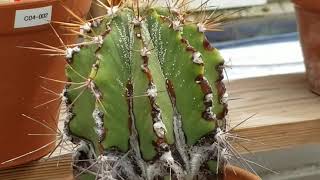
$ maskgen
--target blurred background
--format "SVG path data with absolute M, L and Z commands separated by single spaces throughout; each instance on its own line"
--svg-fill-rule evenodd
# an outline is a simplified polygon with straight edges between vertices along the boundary
M 227 6 L 216 1 L 218 7 L 225 8 L 220 12 L 229 17 L 223 27 L 223 31 L 219 32 L 206 33 L 212 44 L 220 50 L 228 65 L 232 66 L 232 69 L 227 69 L 229 80 L 234 79 L 279 74 L 283 74 L 300 72 L 304 72 L 303 57 L 298 37 L 294 6 L 290 0 L 250 0 L 236 1 L 229 0 Z

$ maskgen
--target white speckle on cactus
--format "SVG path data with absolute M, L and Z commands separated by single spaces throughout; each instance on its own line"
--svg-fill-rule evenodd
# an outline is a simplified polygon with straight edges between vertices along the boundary
M 90 32 L 91 31 L 92 23 L 88 22 L 86 22 L 86 23 L 80 26 L 80 32 L 81 34 L 85 32 Z
M 121 54 L 122 59 L 124 62 L 124 67 L 130 71 L 131 69 L 132 54 L 132 50 L 134 35 L 134 31 L 126 28 L 124 28 L 128 26 L 123 23 L 119 25 L 118 23 L 115 23 L 115 26 L 119 35 L 118 46 L 120 49 L 122 53 Z M 128 22 L 131 22 L 132 20 L 132 19 L 129 15 L 128 17 Z
M 225 132 L 223 131 L 219 128 L 217 128 L 215 136 L 215 139 L 218 144 L 222 144 L 220 143 L 225 144 L 223 143 L 227 142 Z
M 136 26 L 140 26 L 143 21 L 142 17 L 140 16 L 138 17 L 134 17 L 132 21 L 132 23 Z
M 221 100 L 221 102 L 226 104 L 228 102 L 229 94 L 226 92 L 223 96 Z
M 103 41 L 104 41 L 102 36 L 101 35 L 93 37 L 93 43 L 101 45 L 103 45 Z
M 64 103 L 68 101 L 68 98 L 64 96 L 61 94 L 62 99 L 61 99 L 63 103 L 64 101 Z
M 104 138 L 105 130 L 104 126 L 103 115 L 104 115 L 102 111 L 97 108 L 93 111 L 92 116 L 94 120 L 96 125 L 95 129 L 94 129 L 99 138 L 99 141 L 102 141 Z
M 157 121 L 159 122 L 154 123 L 153 127 L 156 134 L 159 138 L 164 138 L 165 135 L 167 131 L 165 126 L 163 122 L 161 121 Z
M 180 21 L 178 20 L 174 20 L 176 21 L 172 21 L 172 26 L 175 31 L 182 31 L 183 29 L 183 27 Z
M 103 121 L 96 120 L 95 122 L 98 128 L 99 128 L 103 127 L 104 123 Z
M 152 85 L 151 86 L 147 91 L 147 95 L 150 97 L 151 97 L 155 98 L 157 95 L 157 89 L 155 85 L 154 84 Z
M 140 51 L 140 55 L 143 57 L 145 57 L 151 54 L 150 50 L 146 47 L 143 47 Z
M 111 7 L 108 7 L 107 10 L 107 14 L 108 16 L 112 16 L 116 14 L 118 12 L 119 8 L 119 6 L 115 6 Z
M 206 77 L 204 75 L 203 80 L 206 81 L 208 84 L 208 81 Z
M 153 122 L 162 121 L 161 115 L 161 111 L 160 114 L 159 112 L 153 120 L 155 121 Z
M 96 126 L 99 128 L 103 128 L 104 123 L 103 119 L 103 115 L 102 111 L 101 111 L 97 108 L 96 108 L 93 113 L 92 115 L 94 120 L 95 120 Z
M 206 32 L 207 29 L 206 29 L 204 24 L 202 23 L 198 23 L 197 25 L 199 33 L 200 32 Z
M 73 48 L 74 52 L 80 52 L 81 48 L 80 50 L 80 47 L 77 46 Z
M 209 119 L 216 119 L 216 114 L 213 113 L 212 108 L 211 106 L 207 108 L 206 111 Z
M 68 102 L 68 97 L 66 95 L 67 90 L 65 87 L 63 90 L 59 95 L 60 96 L 63 103 L 67 104 Z
M 69 112 L 67 112 L 66 114 L 65 112 L 65 117 L 64 122 L 68 123 L 69 121 L 70 123 L 71 118 L 72 120 L 73 114 Z
M 67 48 L 65 52 L 65 56 L 67 59 L 71 59 L 72 58 L 74 53 L 80 52 L 81 49 L 77 46 L 72 48 Z
M 192 58 L 194 63 L 199 64 L 203 64 L 202 54 L 199 52 L 194 52 L 192 56 L 194 58 Z
M 62 137 L 63 141 L 71 141 L 72 139 L 73 138 L 69 135 L 70 134 L 65 131 L 63 131 Z
M 155 22 L 152 26 L 153 31 L 151 32 L 151 36 L 154 42 L 153 43 L 155 47 L 156 49 L 157 47 L 157 52 L 159 61 L 162 67 L 166 60 L 166 56 L 167 50 L 168 49 L 164 48 L 164 41 L 162 39 L 162 33 L 161 35 L 162 29 L 159 23 L 157 22 Z
M 174 163 L 174 159 L 173 159 L 171 151 L 167 151 L 169 152 L 166 152 L 162 155 L 160 159 L 163 161 L 164 161 L 171 165 L 172 164 Z
M 103 139 L 104 133 L 104 129 L 95 128 L 95 132 L 96 132 L 99 138 L 99 142 L 100 141 Z
M 206 112 L 208 113 L 206 113 L 209 119 L 216 119 L 216 114 L 214 114 L 212 110 L 212 106 L 210 106 L 206 108 Z M 213 100 L 213 94 L 211 93 L 207 94 L 206 93 L 204 100 L 206 103 L 210 103 L 210 101 L 212 105 L 213 103 L 212 104 Z
M 206 95 L 205 96 L 205 102 L 209 102 L 212 101 L 213 97 L 213 95 L 214 94 L 210 93 Z

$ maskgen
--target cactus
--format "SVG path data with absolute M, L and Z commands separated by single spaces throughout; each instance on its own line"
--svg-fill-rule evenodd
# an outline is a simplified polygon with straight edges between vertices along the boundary
M 227 159 L 227 153 L 232 151 L 226 140 L 227 132 L 225 126 L 225 117 L 227 113 L 227 95 L 223 82 L 223 67 L 224 61 L 217 50 L 207 41 L 204 32 L 214 30 L 218 24 L 214 16 L 201 14 L 197 18 L 191 15 L 192 10 L 186 8 L 188 3 L 184 0 L 178 0 L 168 4 L 166 8 L 153 6 L 154 1 L 129 3 L 123 1 L 116 5 L 107 6 L 98 1 L 99 5 L 106 9 L 106 15 L 82 24 L 81 31 L 82 42 L 66 49 L 65 54 L 68 62 L 66 73 L 69 81 L 63 93 L 63 100 L 68 106 L 68 113 L 65 119 L 64 135 L 78 146 L 74 156 L 74 166 L 76 177 L 80 179 L 142 179 L 151 180 L 160 178 L 193 179 L 212 179 L 222 172 Z

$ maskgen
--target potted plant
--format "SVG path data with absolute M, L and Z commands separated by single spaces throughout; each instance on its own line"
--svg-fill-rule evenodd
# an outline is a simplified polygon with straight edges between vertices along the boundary
M 320 38 L 319 34 L 320 28 L 320 4 L 318 1 L 308 0 L 293 0 L 295 7 L 298 24 L 298 27 L 300 36 L 300 40 L 304 56 L 304 59 L 306 67 L 307 76 L 311 86 L 312 91 L 320 95 L 320 55 L 319 51 L 320 45 Z
M 219 177 L 229 180 L 255 180 L 260 178 L 242 169 L 227 165 L 232 158 L 248 164 L 233 148 L 229 142 L 234 136 L 226 128 L 227 100 L 228 96 L 223 81 L 224 61 L 217 50 L 211 46 L 204 34 L 207 31 L 216 29 L 219 24 L 215 15 L 205 15 L 190 19 L 191 12 L 184 0 L 168 3 L 166 8 L 156 7 L 153 1 L 138 1 L 114 3 L 106 4 L 99 0 L 96 8 L 102 8 L 104 13 L 88 23 L 88 28 L 79 33 L 83 40 L 72 48 L 77 48 L 67 60 L 68 64 L 66 71 L 68 81 L 62 94 L 66 109 L 66 113 L 64 117 L 64 142 L 69 140 L 77 146 L 76 150 L 73 155 L 75 178 L 87 180 L 102 179 L 149 179 L 220 179 Z M 202 9 L 203 4 L 197 9 Z
M 46 56 L 22 47 L 48 48 L 40 43 L 56 47 L 62 46 L 57 37 L 55 31 L 59 34 L 65 43 L 74 43 L 78 36 L 62 36 L 63 30 L 49 25 L 49 21 L 60 21 L 67 22 L 72 20 L 72 16 L 66 11 L 65 6 L 71 9 L 80 16 L 85 16 L 90 7 L 91 1 L 87 0 L 25 0 L 25 1 L 1 3 L 0 8 L 0 16 L 2 18 L 0 25 L 0 58 L 2 63 L 0 74 L 2 78 L 0 93 L 1 93 L 0 114 L 1 118 L 0 123 L 0 143 L 3 147 L 0 151 L 0 169 L 11 167 L 37 159 L 49 153 L 55 145 L 55 137 L 51 136 L 31 136 L 30 133 L 51 133 L 56 129 L 57 123 L 58 102 L 44 103 L 52 99 L 53 95 L 44 89 L 49 89 L 55 92 L 60 92 L 64 86 L 61 84 L 52 84 L 40 77 L 43 77 L 64 80 L 64 69 L 65 63 L 62 56 Z M 52 131 L 44 127 L 41 123 L 53 126 Z M 33 121 L 40 118 L 41 122 Z

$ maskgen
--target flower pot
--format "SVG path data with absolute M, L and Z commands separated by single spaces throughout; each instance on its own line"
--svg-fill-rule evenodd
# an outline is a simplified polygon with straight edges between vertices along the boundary
M 47 136 L 43 135 L 33 136 L 29 134 L 53 134 L 57 126 L 57 118 L 59 102 L 55 101 L 37 108 L 34 107 L 58 97 L 40 87 L 42 86 L 55 92 L 60 93 L 64 85 L 61 83 L 54 83 L 39 77 L 48 77 L 54 79 L 64 80 L 64 57 L 52 57 L 40 55 L 44 52 L 34 50 L 19 48 L 16 46 L 24 46 L 33 47 L 38 45 L 33 42 L 36 41 L 57 47 L 62 45 L 48 23 L 50 20 L 66 22 L 72 20 L 72 15 L 65 10 L 61 3 L 73 10 L 80 16 L 85 16 L 90 7 L 91 0 L 25 0 L 20 2 L 3 4 L 0 5 L 0 17 L 2 17 L 0 24 L 0 54 L 1 66 L 0 75 L 2 78 L 0 92 L 1 96 L 0 111 L 0 142 L 1 146 L 0 151 L 0 169 L 11 167 L 41 158 L 50 152 L 54 146 L 55 136 Z M 74 36 L 61 36 L 66 43 L 75 43 L 76 37 Z M 27 116 L 42 121 L 52 127 L 53 131 L 41 124 L 25 116 Z M 8 160 L 18 157 L 27 153 L 30 154 L 9 162 Z M 65 32 L 61 29 L 55 27 L 60 34 Z
M 216 179 L 219 180 L 261 180 L 261 178 L 249 172 L 248 171 L 235 166 L 230 165 L 226 165 L 224 172 L 218 175 L 208 176 L 201 179 L 216 180 Z
M 238 167 L 228 165 L 225 170 L 224 175 L 224 180 L 261 180 L 261 178 L 253 174 Z
M 300 36 L 300 40 L 302 47 L 306 68 L 307 76 L 311 86 L 312 91 L 320 95 L 320 33 L 319 35 L 320 29 L 320 1 L 310 0 L 292 0 L 295 5 L 296 14 L 298 23 L 298 27 Z

